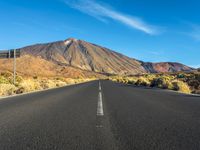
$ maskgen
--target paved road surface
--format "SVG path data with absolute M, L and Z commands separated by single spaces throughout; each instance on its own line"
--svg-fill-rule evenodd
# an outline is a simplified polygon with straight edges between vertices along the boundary
M 200 97 L 187 95 L 156 89 L 141 88 L 107 81 L 94 81 L 87 83 L 71 86 L 35 93 L 4 99 L 0 99 L 0 149 L 3 150 L 91 150 L 200 150 Z

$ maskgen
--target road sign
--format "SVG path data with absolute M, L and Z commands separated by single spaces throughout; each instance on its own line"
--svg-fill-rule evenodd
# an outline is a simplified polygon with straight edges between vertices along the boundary
M 0 51 L 0 59 L 8 59 L 13 58 L 13 84 L 15 84 L 16 80 L 16 58 L 19 57 L 20 57 L 20 50 L 13 49 L 13 50 L 4 51 Z
M 13 58 L 14 58 L 14 52 L 15 50 L 8 50 L 6 51 L 0 51 L 0 59 Z M 20 50 L 16 50 L 16 59 L 18 57 L 20 57 Z

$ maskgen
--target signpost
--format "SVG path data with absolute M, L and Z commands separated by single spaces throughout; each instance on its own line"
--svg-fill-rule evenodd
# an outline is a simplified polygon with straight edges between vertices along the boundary
M 12 49 L 14 50 L 0 51 L 0 59 L 9 59 L 13 58 L 13 84 L 17 83 L 16 82 L 16 58 L 19 57 L 20 57 L 20 50 Z

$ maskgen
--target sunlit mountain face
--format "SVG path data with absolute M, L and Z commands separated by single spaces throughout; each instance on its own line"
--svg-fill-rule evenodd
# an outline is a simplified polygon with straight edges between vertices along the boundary
M 38 56 L 45 60 L 57 65 L 64 66 L 68 66 L 78 68 L 83 70 L 96 72 L 100 73 L 104 73 L 124 75 L 129 75 L 145 73 L 173 72 L 182 71 L 190 71 L 194 69 L 179 63 L 166 62 L 158 63 L 152 63 L 148 62 L 148 63 L 132 58 L 126 56 L 104 47 L 81 40 L 70 38 L 66 40 L 43 44 L 38 44 L 21 48 L 22 55 L 30 55 L 36 57 Z

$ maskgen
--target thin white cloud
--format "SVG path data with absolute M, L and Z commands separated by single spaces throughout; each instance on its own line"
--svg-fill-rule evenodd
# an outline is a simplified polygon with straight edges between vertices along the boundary
M 122 23 L 130 27 L 144 32 L 151 35 L 157 34 L 159 33 L 157 27 L 150 25 L 144 22 L 143 20 L 136 17 L 129 16 L 115 10 L 111 8 L 104 5 L 102 5 L 94 1 L 90 0 L 72 0 L 70 1 L 68 0 L 64 2 L 71 7 L 85 13 L 98 19 L 105 22 L 108 20 L 106 19 L 111 19 Z
M 200 26 L 198 25 L 194 25 L 193 23 L 192 27 L 192 31 L 189 33 L 187 34 L 190 36 L 194 39 L 198 41 L 200 41 Z
M 197 65 L 189 65 L 192 67 L 198 69 L 196 68 L 200 68 L 200 64 L 195 64 Z

